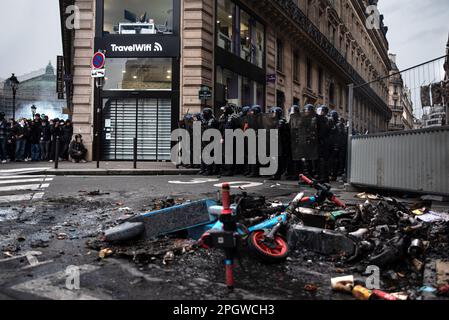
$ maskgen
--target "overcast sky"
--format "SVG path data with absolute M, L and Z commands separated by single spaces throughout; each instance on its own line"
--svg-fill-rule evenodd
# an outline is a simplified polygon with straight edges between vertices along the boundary
M 57 54 L 62 54 L 59 15 L 58 0 L 0 0 L 0 78 L 8 78 L 12 72 L 21 75 L 45 67 L 50 59 L 55 64 Z M 398 54 L 398 66 L 402 69 L 439 56 L 444 55 L 449 31 L 449 0 L 379 0 L 379 9 L 385 16 L 385 22 L 389 28 L 388 37 L 390 44 L 390 51 Z
M 50 59 L 55 67 L 56 61 L 56 56 L 62 54 L 61 36 L 59 14 L 59 0 L 0 0 L 0 78 L 7 78 L 13 73 L 20 75 L 40 69 L 46 66 Z

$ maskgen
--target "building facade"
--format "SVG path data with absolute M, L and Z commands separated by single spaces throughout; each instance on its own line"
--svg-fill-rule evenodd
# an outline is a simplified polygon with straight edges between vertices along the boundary
M 14 113 L 16 119 L 25 118 L 33 118 L 33 114 L 31 110 L 32 106 L 36 107 L 36 113 L 44 114 L 52 118 L 67 119 L 69 115 L 65 114 L 66 101 L 58 99 L 58 95 L 56 91 L 56 76 L 54 67 L 50 63 L 40 71 L 31 73 L 30 75 L 18 76 L 20 83 L 16 98 L 15 113 L 13 110 L 13 101 L 12 92 L 8 80 L 0 84 L 1 88 L 0 93 L 0 111 L 5 113 L 7 118 L 12 118 Z
M 348 117 L 348 84 L 360 85 L 389 74 L 390 64 L 388 53 L 387 29 L 381 22 L 377 28 L 367 28 L 367 8 L 377 1 L 350 0 L 111 0 L 60 0 L 66 73 L 68 104 L 72 110 L 75 130 L 83 135 L 93 156 L 108 160 L 123 160 L 132 158 L 132 139 L 137 136 L 139 160 L 169 160 L 170 134 L 184 114 L 198 112 L 205 106 L 213 107 L 218 116 L 221 106 L 228 102 L 244 105 L 281 106 L 286 112 L 291 105 L 325 104 L 338 111 L 344 118 Z M 388 105 L 388 83 L 382 80 L 356 91 L 354 105 L 354 128 L 358 131 L 378 132 L 387 130 L 391 115 Z M 104 50 L 106 55 L 106 78 L 101 87 L 97 87 L 90 75 L 92 54 L 98 50 Z M 80 9 L 80 23 L 78 29 L 66 29 L 65 24 L 70 15 L 70 4 Z M 201 87 L 208 87 L 211 92 L 210 100 L 200 100 L 198 94 Z
M 413 104 L 411 96 L 411 90 L 405 85 L 396 63 L 396 54 L 389 54 L 391 64 L 390 77 L 388 78 L 389 88 L 389 106 L 392 112 L 392 117 L 388 126 L 389 131 L 393 131 L 412 130 L 414 127 Z

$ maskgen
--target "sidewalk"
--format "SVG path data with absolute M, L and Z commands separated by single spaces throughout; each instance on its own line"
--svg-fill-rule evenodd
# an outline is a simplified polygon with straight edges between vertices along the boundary
M 55 169 L 55 164 L 47 162 L 13 162 L 5 164 L 0 164 L 0 173 L 4 174 L 23 173 L 38 175 L 40 174 L 57 175 L 144 175 L 191 175 L 195 174 L 200 170 L 196 169 L 177 168 L 172 162 L 137 162 L 137 169 L 133 169 L 133 162 L 111 162 L 101 161 L 98 170 L 96 162 L 78 163 L 74 163 L 65 161 L 58 164 L 58 169 Z

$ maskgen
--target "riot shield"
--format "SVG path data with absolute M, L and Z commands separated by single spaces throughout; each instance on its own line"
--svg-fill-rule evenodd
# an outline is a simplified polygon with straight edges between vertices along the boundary
M 303 113 L 299 114 L 295 114 L 291 115 L 290 120 L 291 145 L 292 159 L 298 161 L 303 159 L 310 160 L 318 160 L 318 149 L 317 128 L 317 124 L 316 119 L 314 115 L 306 115 Z
M 257 130 L 265 128 L 263 126 L 263 118 L 264 118 L 263 114 L 257 114 L 255 115 L 249 115 L 247 116 L 248 126 L 249 129 Z M 257 135 L 257 132 L 256 133 Z

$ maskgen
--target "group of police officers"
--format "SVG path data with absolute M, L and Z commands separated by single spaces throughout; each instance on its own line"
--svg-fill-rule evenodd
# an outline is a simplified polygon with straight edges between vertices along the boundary
M 268 113 L 263 112 L 262 107 L 257 105 L 240 107 L 233 104 L 228 104 L 221 108 L 222 114 L 217 120 L 211 108 L 204 108 L 201 113 L 193 114 L 187 113 L 179 125 L 189 131 L 193 133 L 193 123 L 199 120 L 203 132 L 209 129 L 217 129 L 221 132 L 223 151 L 223 163 L 224 163 L 225 130 L 229 129 L 234 130 L 240 129 L 244 131 L 254 128 L 257 139 L 260 134 L 259 129 L 267 129 L 267 138 L 271 129 L 278 129 L 278 170 L 269 180 L 297 180 L 298 175 L 302 173 L 326 183 L 330 181 L 334 181 L 345 175 L 347 144 L 347 130 L 346 121 L 334 110 L 330 111 L 327 106 L 322 105 L 317 108 L 311 104 L 305 105 L 303 109 L 296 105 L 290 107 L 288 121 L 284 116 L 283 109 L 278 107 L 270 107 Z M 207 176 L 214 175 L 228 176 L 239 175 L 250 177 L 259 177 L 260 163 L 252 164 L 248 160 L 248 140 L 245 138 L 245 145 L 244 164 L 209 164 L 201 163 L 199 174 Z M 202 149 L 206 146 L 208 142 L 202 142 Z M 195 167 L 190 164 L 186 164 L 185 167 Z M 234 161 L 236 158 L 236 153 L 234 148 Z

